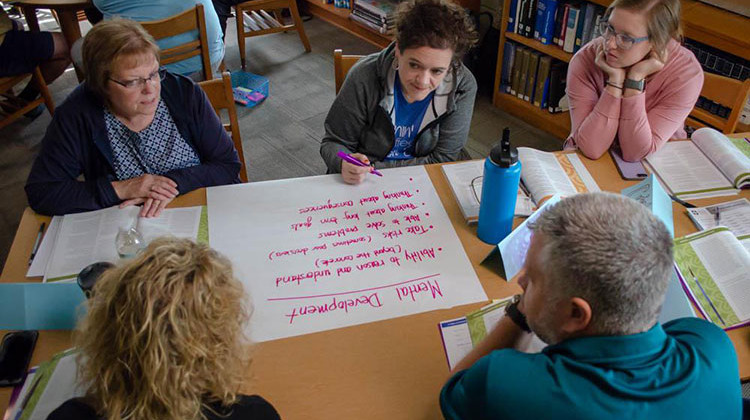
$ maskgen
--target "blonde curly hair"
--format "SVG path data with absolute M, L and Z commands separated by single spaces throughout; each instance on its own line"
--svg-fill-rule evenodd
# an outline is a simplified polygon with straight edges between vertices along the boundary
M 79 378 L 89 387 L 85 401 L 107 420 L 130 419 L 205 419 L 202 410 L 215 402 L 227 407 L 235 401 L 250 359 L 242 327 L 248 318 L 242 284 L 234 277 L 229 260 L 207 246 L 184 239 L 165 238 L 153 241 L 145 251 L 133 260 L 106 272 L 95 285 L 88 313 L 77 329 L 74 339 L 79 350 Z

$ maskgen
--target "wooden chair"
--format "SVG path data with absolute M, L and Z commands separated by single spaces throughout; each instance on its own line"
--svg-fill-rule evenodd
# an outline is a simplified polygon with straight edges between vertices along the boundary
M 750 89 L 750 79 L 745 80 L 744 82 L 734 79 L 710 73 L 704 72 L 704 82 L 701 95 L 707 99 L 732 109 L 728 118 L 722 118 L 716 115 L 710 113 L 702 108 L 694 107 L 686 121 L 686 125 L 696 128 L 711 126 L 727 134 L 734 132 L 738 123 L 741 112 L 747 100 Z
M 293 30 L 297 31 L 306 51 L 310 52 L 311 48 L 302 23 L 297 6 L 296 0 L 252 0 L 235 5 L 236 22 L 238 41 L 241 59 L 241 65 L 244 70 L 246 65 L 245 38 L 250 37 Z M 274 15 L 275 20 L 262 19 L 270 27 L 257 30 L 246 28 L 244 24 L 244 17 L 246 16 L 254 22 L 252 11 L 260 15 L 264 14 L 269 16 L 266 11 L 272 11 Z M 282 9 L 289 9 L 292 19 L 292 24 L 283 24 L 281 21 L 281 14 L 278 12 Z
M 335 90 L 337 95 L 350 69 L 359 59 L 363 57 L 362 55 L 344 55 L 341 49 L 334 49 L 334 66 Z
M 45 104 L 50 114 L 53 115 L 55 106 L 46 83 L 38 66 L 33 72 L 14 76 L 0 78 L 0 97 L 5 98 L 0 102 L 2 106 L 0 110 L 0 129 L 10 124 L 41 104 Z M 23 100 L 12 93 L 13 87 L 25 80 L 31 74 L 31 82 L 36 84 L 41 95 L 40 97 L 34 100 L 30 101 Z
M 196 6 L 174 16 L 159 20 L 147 22 L 140 22 L 144 29 L 148 32 L 157 40 L 185 33 L 194 30 L 198 30 L 199 36 L 197 40 L 170 48 L 161 50 L 161 64 L 163 65 L 181 61 L 185 59 L 200 55 L 202 63 L 204 80 L 211 80 L 213 76 L 209 54 L 204 11 L 202 4 L 196 4 Z
M 248 182 L 245 162 L 242 144 L 235 105 L 232 92 L 231 79 L 229 72 L 223 72 L 221 79 L 216 79 L 200 82 L 199 86 L 203 89 L 217 114 L 221 120 L 221 110 L 227 109 L 229 117 L 229 124 L 224 124 L 224 128 L 229 132 L 239 156 L 241 164 L 240 175 L 241 182 Z

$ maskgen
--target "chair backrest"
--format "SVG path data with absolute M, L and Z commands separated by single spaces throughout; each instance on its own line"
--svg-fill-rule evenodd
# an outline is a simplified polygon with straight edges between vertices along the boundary
M 347 74 L 351 68 L 359 59 L 363 57 L 362 55 L 344 55 L 341 49 L 334 49 L 334 65 L 335 87 L 336 95 L 338 93 L 345 79 Z
M 697 127 L 711 126 L 727 134 L 734 132 L 738 123 L 741 111 L 747 99 L 750 88 L 750 79 L 744 81 L 744 83 L 738 80 L 710 73 L 704 72 L 704 84 L 700 95 L 709 100 L 731 109 L 729 116 L 726 119 L 713 114 L 701 108 L 695 107 L 691 112 L 687 120 L 687 126 Z
M 205 18 L 203 5 L 197 3 L 195 7 L 173 16 L 159 20 L 147 22 L 140 22 L 144 29 L 157 40 L 185 33 L 190 31 L 197 30 L 199 35 L 198 39 L 178 46 L 161 50 L 161 65 L 168 64 L 180 61 L 199 55 L 201 56 L 204 80 L 209 80 L 213 78 L 208 47 Z
M 229 123 L 223 126 L 230 134 L 240 159 L 241 164 L 240 175 L 241 182 L 248 182 L 244 155 L 234 100 L 232 92 L 230 72 L 223 72 L 221 79 L 216 79 L 200 82 L 199 86 L 203 89 L 217 114 L 221 120 L 221 110 L 226 109 L 229 115 Z

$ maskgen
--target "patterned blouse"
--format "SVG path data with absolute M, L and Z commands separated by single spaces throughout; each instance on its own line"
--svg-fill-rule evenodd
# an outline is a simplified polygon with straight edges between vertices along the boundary
M 180 134 L 163 100 L 160 98 L 154 118 L 150 125 L 143 130 L 136 133 L 128 128 L 112 114 L 109 110 L 105 109 L 105 122 L 107 133 L 114 156 L 114 170 L 119 181 L 133 178 L 146 174 L 154 174 L 161 175 L 173 170 L 200 165 L 200 160 L 195 150 Z

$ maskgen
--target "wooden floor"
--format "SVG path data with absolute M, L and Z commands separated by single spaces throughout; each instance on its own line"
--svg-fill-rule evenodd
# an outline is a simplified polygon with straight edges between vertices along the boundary
M 319 154 L 319 144 L 324 132 L 323 122 L 334 97 L 333 67 L 332 50 L 342 48 L 346 54 L 368 54 L 376 51 L 375 47 L 317 18 L 304 23 L 313 51 L 306 54 L 296 32 L 282 33 L 247 39 L 247 53 L 248 71 L 266 76 L 270 81 L 270 98 L 253 109 L 238 107 L 238 114 L 249 179 L 257 181 L 325 174 L 325 166 Z M 4 263 L 23 210 L 28 205 L 23 187 L 47 126 L 52 118 L 45 113 L 32 122 L 22 119 L 0 131 L 0 262 Z M 561 141 L 493 107 L 489 91 L 478 95 L 467 149 L 473 157 L 484 157 L 499 138 L 503 127 L 510 126 L 514 143 L 546 150 L 559 150 Z M 60 104 L 78 83 L 71 69 L 49 86 L 56 104 Z M 230 70 L 241 68 L 233 19 L 227 26 L 225 63 Z M 56 30 L 54 19 L 41 20 L 44 29 Z

